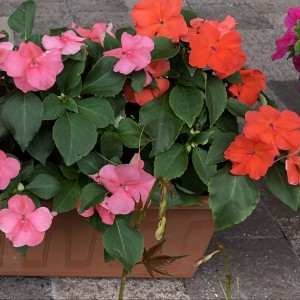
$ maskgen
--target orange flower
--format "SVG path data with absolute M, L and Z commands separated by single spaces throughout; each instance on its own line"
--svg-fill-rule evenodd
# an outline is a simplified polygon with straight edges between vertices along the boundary
M 194 34 L 190 36 L 190 44 L 191 50 L 189 60 L 190 65 L 195 67 L 202 68 L 209 67 L 215 71 L 217 76 L 221 79 L 225 78 L 239 70 L 246 62 L 246 53 L 240 49 L 242 41 L 239 33 L 234 30 L 231 30 L 224 35 L 214 24 L 207 22 L 200 29 L 198 34 Z
M 188 27 L 188 31 L 186 35 L 180 37 L 181 40 L 185 42 L 190 42 L 190 36 L 194 34 L 199 34 L 200 30 L 204 23 L 204 19 L 199 18 L 195 18 L 190 21 L 190 26 L 192 27 Z
M 248 111 L 245 115 L 246 123 L 243 130 L 246 137 L 252 140 L 258 140 L 272 145 L 282 150 L 298 149 L 300 142 L 300 131 L 298 130 L 300 127 L 300 117 L 294 112 L 287 110 L 279 111 L 272 107 L 267 105 L 262 105 L 258 111 Z
M 278 154 L 278 150 L 271 145 L 260 142 L 256 142 L 248 139 L 242 135 L 238 135 L 235 139 L 230 145 L 228 149 L 224 153 L 224 158 L 231 160 L 233 164 L 232 168 L 230 172 L 235 175 L 249 175 L 250 178 L 257 180 L 262 176 L 266 175 L 267 169 L 273 164 L 275 156 Z
M 240 71 L 243 83 L 241 84 L 233 84 L 228 90 L 235 96 L 236 96 L 239 101 L 249 105 L 253 105 L 257 101 L 258 97 L 260 91 L 266 88 L 265 78 L 265 74 L 258 70 L 246 69 L 248 70 L 242 70 Z
M 187 32 L 187 26 L 185 21 L 183 17 L 180 13 L 182 6 L 182 0 L 142 0 L 134 5 L 131 15 L 135 23 L 135 28 L 137 33 L 141 35 L 145 35 L 151 38 L 155 36 L 163 36 L 171 39 L 175 41 L 175 42 L 179 42 L 179 37 L 185 35 Z
M 298 156 L 290 156 L 286 161 L 286 167 L 288 179 L 288 183 L 292 185 L 296 185 L 300 184 L 300 157 Z
M 146 68 L 146 72 L 150 73 L 153 77 L 157 84 L 157 88 L 146 88 L 140 93 L 133 90 L 129 83 L 126 83 L 124 87 L 124 95 L 127 101 L 132 103 L 136 103 L 142 106 L 154 99 L 164 94 L 168 89 L 170 85 L 169 81 L 164 78 L 158 78 L 163 75 L 170 69 L 170 63 L 166 60 L 157 60 L 159 61 L 154 61 L 150 63 L 150 65 Z

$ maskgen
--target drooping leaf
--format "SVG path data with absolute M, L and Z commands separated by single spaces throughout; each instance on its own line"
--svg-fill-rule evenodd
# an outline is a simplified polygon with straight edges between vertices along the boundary
M 20 34 L 22 40 L 26 41 L 30 36 L 32 33 L 36 8 L 36 4 L 32 0 L 24 2 L 22 4 L 18 6 L 16 10 L 12 13 L 8 19 L 8 24 L 11 29 Z
M 227 95 L 225 87 L 222 81 L 223 80 L 221 80 L 214 76 L 209 76 L 207 77 L 206 86 L 206 96 L 205 98 L 206 104 L 208 108 L 209 113 L 210 125 L 211 126 L 217 121 L 224 111 L 226 107 L 227 99 Z
M 80 196 L 81 192 L 80 186 L 79 185 L 77 181 L 67 180 L 66 180 L 61 183 L 61 186 L 59 190 L 55 196 L 53 200 L 53 211 L 55 211 L 59 213 L 67 212 L 75 208 L 77 202 Z
M 186 151 L 184 146 L 179 144 L 174 144 L 166 151 L 157 155 L 154 162 L 154 175 L 157 179 L 157 177 L 162 176 L 169 180 L 179 177 L 184 173 L 187 167 L 188 163 L 188 155 Z
M 204 103 L 204 98 L 200 90 L 194 87 L 190 87 L 176 86 L 171 90 L 169 101 L 174 114 L 190 126 L 188 127 L 192 127 L 196 117 L 200 114 L 201 109 Z
M 43 199 L 50 199 L 55 196 L 56 192 L 57 193 L 60 188 L 60 183 L 53 177 L 49 175 L 45 174 L 43 174 L 36 176 L 25 188 L 38 196 Z
M 17 92 L 5 102 L 2 113 L 3 115 L 3 120 L 8 130 L 13 134 L 14 138 L 19 144 L 23 151 L 27 148 L 30 142 L 39 129 L 42 123 L 43 113 L 43 105 L 40 99 L 36 95 L 31 92 L 24 94 L 20 92 Z
M 125 82 L 126 76 L 122 74 L 114 72 L 113 68 L 118 59 L 114 57 L 101 57 L 96 63 L 88 74 L 83 82 L 83 86 L 82 93 L 85 94 L 90 94 L 100 96 L 114 96 L 118 94 L 123 88 Z
M 178 135 L 184 123 L 178 118 L 175 115 L 171 109 L 168 102 L 169 101 L 167 97 L 161 97 L 149 102 L 140 109 L 140 118 L 139 122 L 140 126 L 144 128 L 146 133 L 149 135 L 152 140 L 153 147 L 150 156 L 152 157 L 158 154 L 163 152 L 171 147 Z
M 67 112 L 56 121 L 53 128 L 53 138 L 57 147 L 59 151 L 63 157 L 67 166 L 69 166 L 78 161 L 85 156 L 92 150 L 96 143 L 97 139 L 97 133 L 96 126 L 89 120 L 85 118 L 79 114 L 71 113 Z
M 300 204 L 300 185 L 289 185 L 287 177 L 287 172 L 284 165 L 280 162 L 276 162 L 268 171 L 267 176 L 267 181 L 266 181 L 268 189 L 281 201 L 290 207 L 296 212 Z
M 187 26 L 190 26 L 190 21 L 193 19 L 197 18 L 197 14 L 194 11 L 182 9 L 180 13 L 181 13 L 181 16 L 182 14 L 187 24 Z
M 105 232 L 103 237 L 103 241 L 104 247 L 109 254 L 120 262 L 126 270 L 130 273 L 135 264 L 139 261 L 142 256 L 144 248 L 144 241 L 143 236 L 138 230 L 131 227 L 123 220 L 119 218 L 116 218 L 114 224 L 108 228 Z
M 198 148 L 193 149 L 192 156 L 192 162 L 195 170 L 200 179 L 207 185 L 211 177 L 217 172 L 217 168 L 216 164 L 208 164 L 206 163 L 207 155 L 207 151 L 201 148 L 197 147 Z
M 215 226 L 216 230 L 221 230 L 244 221 L 253 211 L 257 205 L 260 198 L 259 191 L 254 181 L 247 176 L 237 176 L 233 175 L 229 172 L 231 167 L 229 164 L 215 174 L 211 179 L 208 186 L 209 198 L 209 205 L 212 210 L 213 216 L 215 220 Z

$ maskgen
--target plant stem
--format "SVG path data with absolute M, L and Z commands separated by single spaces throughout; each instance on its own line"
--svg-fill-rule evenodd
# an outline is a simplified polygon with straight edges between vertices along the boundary
M 226 296 L 227 300 L 231 300 L 231 285 L 232 281 L 231 280 L 231 274 L 229 273 L 229 269 L 228 256 L 226 251 L 224 247 L 223 246 L 222 252 L 224 256 L 224 268 L 225 274 L 226 280 L 225 278 L 226 290 Z
M 123 270 L 121 281 L 119 292 L 119 295 L 118 300 L 123 300 L 123 295 L 126 281 L 128 273 L 126 269 L 124 267 Z

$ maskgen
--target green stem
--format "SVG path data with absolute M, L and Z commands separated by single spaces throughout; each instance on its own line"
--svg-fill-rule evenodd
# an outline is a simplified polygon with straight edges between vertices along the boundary
M 127 277 L 128 273 L 126 269 L 124 267 L 123 270 L 121 281 L 119 292 L 119 295 L 118 300 L 122 300 L 123 298 L 124 290 Z

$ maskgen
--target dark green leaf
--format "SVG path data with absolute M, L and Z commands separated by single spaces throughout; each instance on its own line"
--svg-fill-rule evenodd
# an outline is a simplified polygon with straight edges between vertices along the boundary
M 198 17 L 196 13 L 194 11 L 182 9 L 181 12 L 181 16 L 182 14 L 187 24 L 187 26 L 190 26 L 190 22 L 191 20 L 196 18 Z
M 31 177 L 33 173 L 34 167 L 34 161 L 32 158 L 31 160 L 24 162 L 22 162 L 21 167 L 20 174 L 19 172 L 20 180 L 21 181 L 28 181 Z
M 120 48 L 121 47 L 121 43 L 114 37 L 108 33 L 106 31 L 103 44 L 104 46 L 105 51 L 111 50 L 116 48 Z
M 49 199 L 55 196 L 58 191 L 60 188 L 60 183 L 53 177 L 49 175 L 45 174 L 43 174 L 36 176 L 25 188 L 38 196 L 43 199 Z
M 114 157 L 118 157 L 121 158 L 123 153 L 123 146 L 118 135 L 114 132 L 107 132 L 109 131 L 102 133 L 101 142 L 101 150 L 102 154 L 106 159 L 110 159 Z
M 235 176 L 229 173 L 231 166 L 227 165 L 214 176 L 211 179 L 208 186 L 209 196 L 209 205 L 212 210 L 213 216 L 215 220 L 215 224 L 216 230 L 221 230 L 244 221 L 253 211 L 258 203 L 260 198 L 259 191 L 254 181 L 247 176 Z
M 233 74 L 225 78 L 225 81 L 226 79 L 229 83 L 236 84 L 243 83 L 240 71 L 238 71 Z
M 87 39 L 84 41 L 87 46 L 87 51 L 88 53 L 92 58 L 99 59 L 102 55 L 104 51 L 104 48 L 98 43 Z
M 129 76 L 131 79 L 131 87 L 136 91 L 139 93 L 141 93 L 143 91 L 144 85 L 146 81 L 146 72 L 144 70 L 140 70 L 142 71 L 132 72 Z
M 103 223 L 101 218 L 100 217 L 98 213 L 94 213 L 91 217 L 88 218 L 88 222 L 91 227 L 97 231 L 103 233 L 109 228 L 109 226 Z
M 212 130 L 208 131 L 210 130 L 206 131 L 204 131 L 197 134 L 192 138 L 191 142 L 195 144 L 196 145 L 204 145 L 208 143 L 210 138 L 213 133 L 213 131 Z
M 280 162 L 275 163 L 268 171 L 267 176 L 267 181 L 266 181 L 268 189 L 281 201 L 287 205 L 295 211 L 298 209 L 300 202 L 300 185 L 289 185 L 287 178 L 287 172 L 284 165 Z
M 248 111 L 254 110 L 255 109 L 235 99 L 231 98 L 227 101 L 226 107 L 232 114 L 238 117 L 242 117 L 243 118 L 245 117 L 245 113 Z
M 116 30 L 115 35 L 118 40 L 121 41 L 121 37 L 124 32 L 126 32 L 131 35 L 136 35 L 136 31 L 131 27 L 126 27 L 124 28 L 120 28 Z
M 174 144 L 166 151 L 160 154 L 155 157 L 154 168 L 154 175 L 157 179 L 157 177 L 162 176 L 169 180 L 179 177 L 184 173 L 187 167 L 188 163 L 188 155 L 185 149 L 184 145 Z
M 104 234 L 103 241 L 104 247 L 109 254 L 120 262 L 126 270 L 130 273 L 135 264 L 139 261 L 142 256 L 144 248 L 144 241 L 143 236 L 137 229 L 131 228 L 123 219 L 116 218 L 114 224 L 108 228 Z
M 61 183 L 61 186 L 59 190 L 55 196 L 53 200 L 53 211 L 55 211 L 59 213 L 67 212 L 75 208 L 76 205 L 81 193 L 81 190 L 79 185 L 77 181 L 66 180 Z
M 235 116 L 228 111 L 226 109 L 221 116 L 215 123 L 215 125 L 225 132 L 238 132 L 238 125 L 236 116 Z
M 174 56 L 178 53 L 180 49 L 179 45 L 174 43 L 169 39 L 165 37 L 161 36 L 157 36 L 159 37 L 154 37 L 154 50 L 151 52 L 152 60 L 168 59 Z
M 57 95 L 53 94 L 50 94 L 44 99 L 43 103 L 44 111 L 43 120 L 54 120 L 63 115 L 65 111 L 65 108 Z
M 60 165 L 59 168 L 61 171 L 64 177 L 71 180 L 75 180 L 77 179 L 79 175 L 79 171 L 76 168 L 62 165 Z
M 98 154 L 94 152 L 90 152 L 87 156 L 83 157 L 80 161 L 77 162 L 78 168 L 79 166 L 80 171 L 86 175 L 93 175 L 97 173 L 100 169 L 102 167 L 105 165 L 105 160 Z
M 2 113 L 3 113 L 3 120 L 5 124 L 9 131 L 13 134 L 14 138 L 19 144 L 23 151 L 26 149 L 36 133 L 39 129 L 42 123 L 43 113 L 43 105 L 40 99 L 36 95 L 31 92 L 25 94 L 18 92 L 11 97 L 5 102 Z
M 205 89 L 205 76 L 206 76 L 204 72 L 198 69 L 196 69 L 194 73 L 192 72 L 190 68 L 185 67 L 182 67 L 182 62 L 181 62 L 179 67 L 179 71 L 180 75 L 178 78 L 178 82 L 180 85 L 187 86 L 195 87 L 203 89 Z
M 15 248 L 19 253 L 22 257 L 26 257 L 26 255 L 28 251 L 30 248 L 29 246 L 25 245 L 26 246 L 19 247 L 15 247 Z

